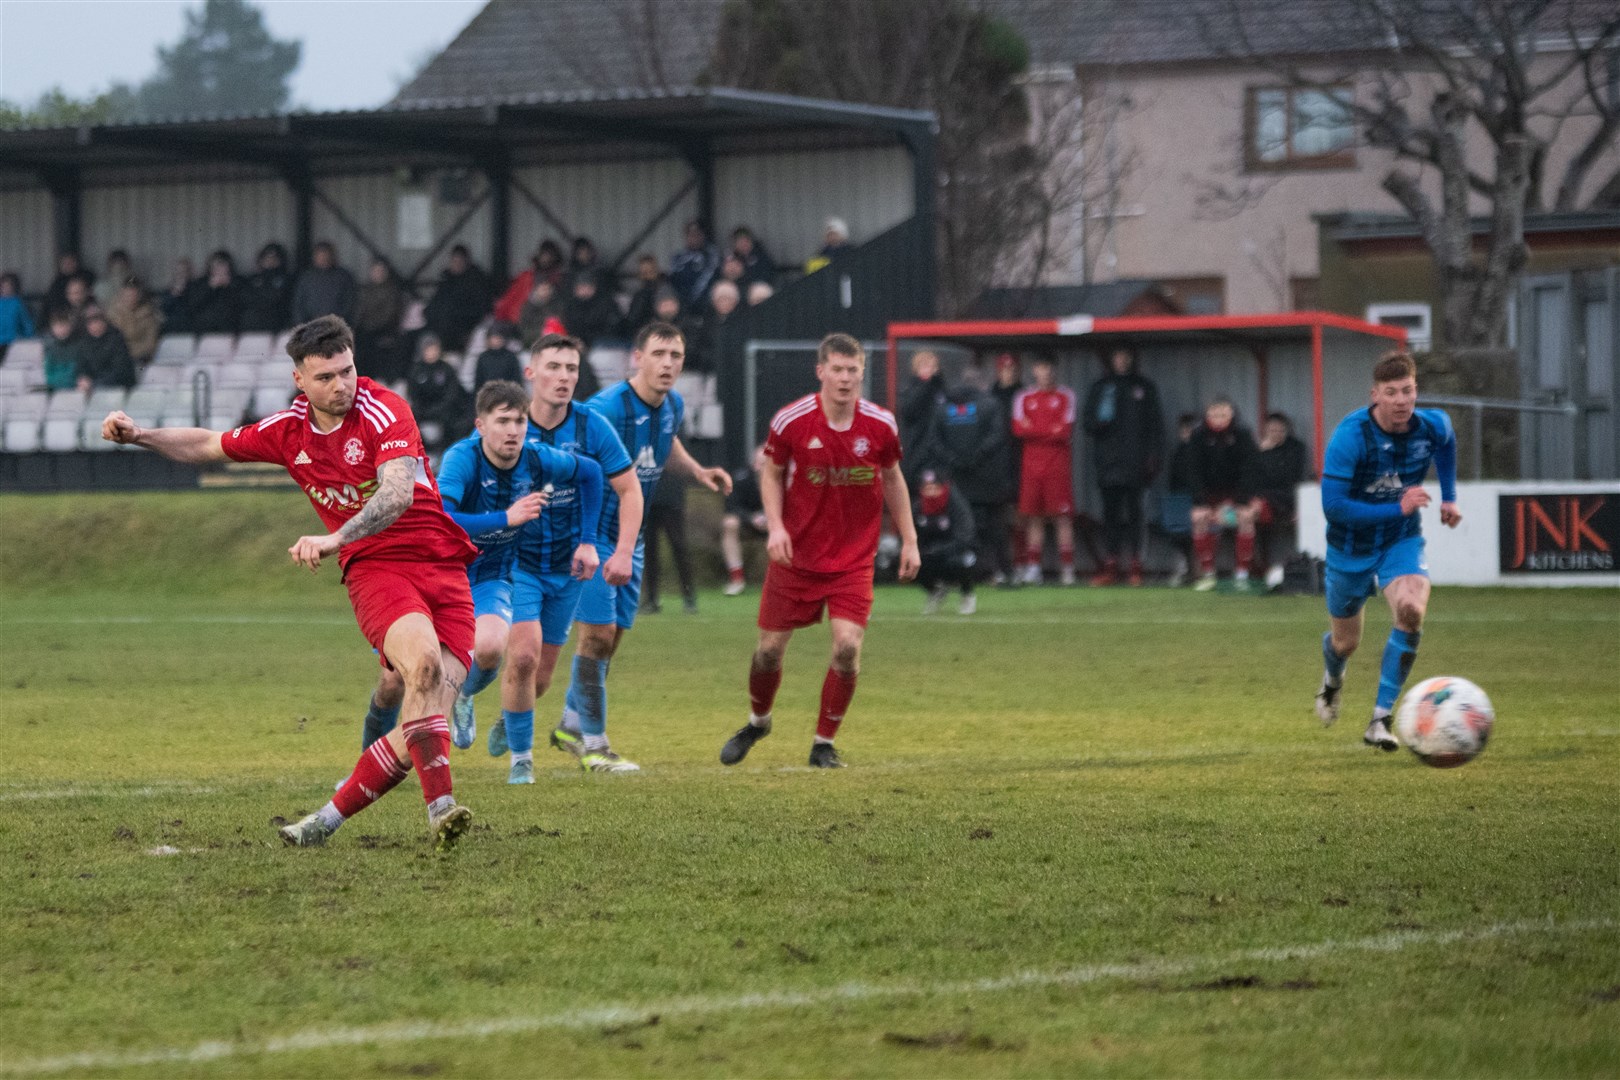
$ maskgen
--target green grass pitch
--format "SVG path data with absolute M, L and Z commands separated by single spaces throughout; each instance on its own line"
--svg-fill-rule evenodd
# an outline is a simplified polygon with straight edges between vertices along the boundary
M 1491 747 L 1472 765 L 1446 772 L 1360 746 L 1389 615 L 1375 603 L 1338 727 L 1323 731 L 1310 712 L 1325 618 L 1319 599 L 1201 595 L 1157 589 L 985 591 L 978 616 L 921 618 L 919 589 L 881 589 L 858 691 L 839 744 L 851 768 L 826 774 L 804 768 L 827 647 L 824 629 L 794 640 L 772 735 L 735 769 L 718 765 L 718 748 L 742 720 L 756 596 L 702 595 L 701 614 L 643 617 L 609 679 L 614 746 L 646 769 L 640 776 L 587 776 L 541 745 L 535 787 L 510 789 L 481 739 L 498 706 L 493 689 L 479 698 L 480 745 L 454 756 L 458 797 L 476 810 L 476 828 L 449 857 L 432 853 L 414 777 L 316 851 L 283 849 L 269 822 L 316 809 L 353 762 L 373 664 L 330 567 L 313 578 L 284 564 L 286 547 L 314 518 L 294 492 L 82 500 L 0 499 L 9 539 L 0 561 L 0 628 L 8 661 L 0 688 L 0 1076 L 1613 1076 L 1620 1073 L 1620 603 L 1614 591 L 1436 590 L 1414 677 L 1459 674 L 1485 686 L 1499 713 Z M 560 707 L 560 686 L 539 708 L 542 729 Z

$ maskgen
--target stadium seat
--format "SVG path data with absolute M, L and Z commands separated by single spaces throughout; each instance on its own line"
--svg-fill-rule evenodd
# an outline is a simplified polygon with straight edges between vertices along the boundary
M 473 389 L 475 379 L 478 353 L 469 350 L 467 356 L 458 363 L 460 381 L 469 391 Z
M 270 385 L 261 384 L 254 388 L 248 411 L 251 418 L 260 419 L 282 410 L 289 404 L 295 392 L 294 388 L 285 384 Z
M 271 355 L 285 355 L 286 346 L 291 336 L 291 331 L 283 331 L 275 336 L 272 349 L 270 350 Z
M 103 417 L 110 412 L 122 408 L 128 392 L 121 387 L 98 387 L 93 389 L 84 407 L 84 414 Z
M 79 442 L 80 448 L 87 451 L 100 452 L 119 451 L 128 449 L 123 445 L 106 440 L 101 437 L 101 427 L 105 417 L 104 413 L 87 413 L 81 421 L 79 431 Z
M 272 334 L 265 332 L 250 332 L 238 335 L 233 356 L 237 359 L 262 359 L 272 357 L 274 349 L 274 339 Z
M 21 394 L 29 384 L 28 379 L 28 371 L 21 367 L 6 366 L 0 366 L 0 406 L 3 406 L 4 398 L 8 395 Z
M 702 404 L 688 420 L 694 438 L 717 439 L 723 435 L 723 410 L 719 404 Z
M 170 334 L 162 337 L 153 360 L 153 364 L 170 365 L 168 364 L 182 365 L 190 362 L 196 354 L 196 338 L 191 334 Z
M 258 382 L 260 365 L 253 362 L 231 361 L 221 366 L 218 370 L 216 385 L 222 388 L 226 387 L 241 388 L 249 390 Z
M 195 353 L 196 359 L 230 359 L 235 353 L 235 342 L 230 334 L 205 334 L 198 338 Z
M 7 408 L 6 417 L 0 430 L 0 449 L 16 453 L 32 452 L 38 449 L 40 431 L 49 397 L 43 392 L 32 392 L 11 399 Z
M 214 430 L 225 430 L 235 427 L 242 422 L 247 409 L 252 392 L 250 388 L 226 387 L 218 387 L 212 392 L 208 414 L 204 419 L 204 425 Z
M 158 422 L 163 426 L 169 427 L 182 426 L 195 426 L 199 423 L 195 408 L 195 391 L 189 383 L 185 383 L 168 389 L 156 406 Z
M 589 350 L 588 361 L 603 387 L 625 380 L 629 375 L 629 351 L 622 348 L 599 347 Z
M 49 452 L 70 452 L 79 449 L 81 417 L 72 418 L 48 418 L 43 423 L 40 436 L 40 449 Z
M 38 338 L 14 340 L 8 349 L 4 363 L 7 368 L 16 367 L 43 367 L 43 340 Z
M 187 375 L 187 370 L 178 366 L 162 365 L 153 364 L 148 366 L 141 376 L 138 386 L 143 387 L 155 387 L 164 388 L 178 385 Z
M 158 425 L 167 400 L 173 392 L 173 388 L 149 387 L 138 387 L 129 394 L 124 406 L 124 410 L 138 426 L 150 427 Z
M 45 410 L 45 418 L 71 418 L 76 420 L 84 414 L 87 397 L 76 389 L 71 390 L 61 390 L 51 394 Z

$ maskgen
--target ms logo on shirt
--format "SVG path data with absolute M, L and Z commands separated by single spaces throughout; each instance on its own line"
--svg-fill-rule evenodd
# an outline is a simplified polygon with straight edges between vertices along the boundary
M 807 469 L 806 476 L 812 486 L 868 486 L 875 482 L 877 471 L 873 466 L 816 467 Z

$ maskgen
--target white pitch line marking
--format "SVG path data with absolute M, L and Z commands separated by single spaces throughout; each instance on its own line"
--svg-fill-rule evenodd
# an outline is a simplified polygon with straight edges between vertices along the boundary
M 191 1046 L 135 1051 L 89 1052 L 0 1062 L 0 1074 L 20 1076 L 89 1069 L 115 1069 L 164 1064 L 196 1064 L 227 1059 L 312 1051 L 344 1046 L 383 1045 L 528 1033 L 546 1030 L 581 1030 L 634 1022 L 652 1016 L 705 1016 L 748 1010 L 817 1007 L 845 1002 L 906 997 L 944 997 L 993 993 L 1037 987 L 1086 985 L 1102 981 L 1168 977 L 1231 964 L 1298 961 L 1351 952 L 1390 953 L 1406 949 L 1527 934 L 1605 931 L 1620 927 L 1614 919 L 1561 922 L 1546 920 L 1495 924 L 1471 930 L 1398 932 L 1357 939 L 1245 950 L 1224 955 L 1082 966 L 1050 971 L 1026 971 L 998 977 L 947 982 L 877 984 L 854 982 L 821 989 L 722 996 L 698 995 L 644 1003 L 618 1003 L 556 1013 L 459 1022 L 413 1021 L 355 1027 L 312 1029 L 251 1041 L 202 1041 Z
M 219 787 L 182 784 L 168 784 L 133 787 L 104 786 L 73 786 L 43 789 L 0 791 L 0 802 L 106 797 L 127 798 L 183 795 L 188 796 L 218 793 Z

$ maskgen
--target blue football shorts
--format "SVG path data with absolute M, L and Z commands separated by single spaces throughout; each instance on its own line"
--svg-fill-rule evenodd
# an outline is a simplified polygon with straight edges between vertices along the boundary
M 1399 577 L 1409 575 L 1428 577 L 1424 538 L 1419 535 L 1406 538 L 1373 555 L 1353 557 L 1340 555 L 1330 549 L 1326 563 L 1326 600 L 1329 613 L 1336 618 L 1350 618 L 1360 611 L 1368 598 Z
M 539 621 L 544 644 L 561 645 L 566 643 L 580 598 L 583 583 L 566 572 L 535 574 L 520 567 L 513 570 L 512 601 L 512 619 L 514 623 Z
M 639 542 L 633 554 L 631 579 L 625 584 L 617 586 L 609 585 L 605 580 L 600 566 L 593 578 L 584 585 L 574 617 L 576 621 L 593 625 L 615 625 L 627 630 L 633 626 L 639 603 L 644 564 L 644 546 Z M 598 554 L 604 566 L 612 552 L 612 547 L 598 545 Z

